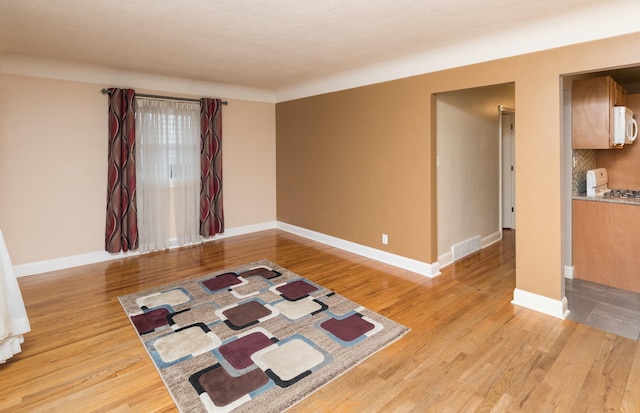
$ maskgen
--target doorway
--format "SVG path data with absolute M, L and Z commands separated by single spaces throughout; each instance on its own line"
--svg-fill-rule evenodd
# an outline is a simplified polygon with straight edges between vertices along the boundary
M 515 220 L 515 110 L 499 106 L 500 121 L 499 130 L 501 150 L 501 228 L 506 229 L 515 229 L 516 225 Z
M 501 121 L 497 107 L 515 107 L 515 83 L 502 84 L 438 93 L 436 97 L 436 107 L 435 122 L 436 126 L 437 234 L 438 262 L 441 268 L 496 242 L 502 238 L 501 136 L 499 132 Z

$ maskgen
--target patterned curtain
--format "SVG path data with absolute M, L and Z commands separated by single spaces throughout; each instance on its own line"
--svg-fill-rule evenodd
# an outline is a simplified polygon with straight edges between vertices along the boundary
M 221 136 L 222 132 L 221 125 L 221 103 L 220 99 L 202 98 L 201 103 L 201 176 L 200 199 L 200 234 L 205 237 L 209 237 L 224 232 L 222 184 L 222 167 Z
M 105 247 L 106 251 L 114 253 L 122 251 L 134 250 L 138 248 L 138 231 L 136 207 L 135 127 L 135 91 L 131 89 L 121 89 L 111 88 L 106 91 L 109 96 L 109 133 L 108 178 L 106 219 Z

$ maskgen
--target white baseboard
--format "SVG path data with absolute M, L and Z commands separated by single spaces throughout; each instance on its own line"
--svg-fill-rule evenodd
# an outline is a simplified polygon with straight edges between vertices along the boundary
M 281 222 L 277 222 L 277 228 L 308 239 L 328 245 L 359 255 L 369 258 L 425 276 L 432 278 L 440 274 L 440 268 L 438 262 L 431 264 L 404 257 L 352 242 L 296 226 Z
M 438 256 L 438 261 L 440 268 L 441 269 L 453 263 L 453 255 L 450 248 L 450 250 Z
M 97 251 L 88 253 L 65 257 L 24 264 L 14 266 L 15 275 L 19 277 L 37 274 L 101 262 L 139 255 L 140 253 L 136 251 L 129 251 L 126 253 L 109 253 L 105 251 Z M 262 223 L 226 229 L 224 233 L 218 234 L 213 237 L 205 239 L 203 242 L 207 242 L 260 231 L 276 228 L 276 221 Z M 172 239 L 170 248 L 178 248 L 177 244 Z
M 204 241 L 209 241 L 226 238 L 232 237 L 240 235 L 244 235 L 256 232 L 272 229 L 276 229 L 277 225 L 276 221 L 271 221 L 262 223 L 255 224 L 232 228 L 226 229 L 224 233 L 216 235 L 216 236 Z
M 502 235 L 501 231 L 497 231 L 493 233 L 482 238 L 481 245 L 482 248 L 486 248 L 502 240 Z
M 20 277 L 48 272 L 106 261 L 139 255 L 138 251 L 130 251 L 126 253 L 120 253 L 112 254 L 105 251 L 99 251 L 82 254 L 52 259 L 17 265 L 13 266 L 16 277 Z
M 434 277 L 440 274 L 438 263 L 430 264 L 389 253 L 340 239 L 295 226 L 275 221 L 226 229 L 224 233 L 207 239 L 202 242 L 207 242 L 276 228 L 316 241 L 401 268 L 430 277 Z M 126 253 L 109 253 L 105 251 L 97 251 L 88 253 L 24 264 L 14 266 L 14 271 L 17 277 L 32 275 L 69 268 L 140 255 L 138 251 L 130 251 Z M 171 248 L 178 248 L 176 244 L 172 239 Z
M 540 312 L 560 319 L 566 319 L 569 314 L 567 297 L 563 297 L 562 300 L 555 300 L 548 297 L 515 288 L 514 291 L 514 297 L 511 302 L 516 305 Z
M 566 265 L 568 266 L 564 266 L 564 277 L 567 279 L 573 279 L 574 277 L 574 266 L 570 266 Z

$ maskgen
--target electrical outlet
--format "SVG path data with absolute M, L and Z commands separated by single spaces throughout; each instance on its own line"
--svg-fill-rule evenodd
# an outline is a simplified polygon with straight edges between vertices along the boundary
M 388 235 L 386 234 L 382 234 L 382 244 L 387 245 L 388 243 Z

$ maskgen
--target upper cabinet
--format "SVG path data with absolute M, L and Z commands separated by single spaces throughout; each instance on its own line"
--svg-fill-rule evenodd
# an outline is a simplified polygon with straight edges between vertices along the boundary
M 572 148 L 577 149 L 608 149 L 614 147 L 612 142 L 613 130 L 612 112 L 614 106 L 627 106 L 627 93 L 611 76 L 603 76 L 587 79 L 574 80 L 572 87 Z

